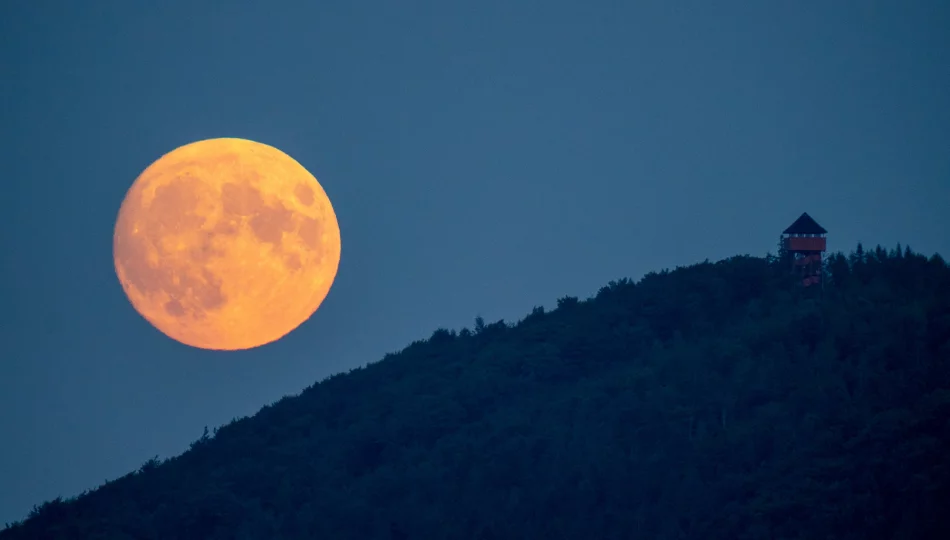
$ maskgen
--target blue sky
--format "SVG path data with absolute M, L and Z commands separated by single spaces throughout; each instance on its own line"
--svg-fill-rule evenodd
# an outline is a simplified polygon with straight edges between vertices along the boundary
M 668 1 L 291 2 L 131 1 L 64 2 L 6 1 L 0 7 L 0 148 L 3 312 L 0 316 L 0 523 L 22 518 L 33 505 L 59 495 L 70 496 L 134 469 L 153 455 L 174 456 L 209 428 L 245 415 L 334 373 L 371 362 L 441 327 L 471 326 L 474 318 L 514 320 L 564 295 L 588 296 L 611 279 L 743 253 L 762 255 L 774 249 L 780 232 L 805 210 L 829 230 L 829 248 L 849 250 L 859 241 L 950 254 L 950 3 L 935 1 L 742 2 Z M 234 353 L 199 351 L 171 341 L 138 316 L 124 296 L 112 269 L 112 229 L 121 199 L 137 175 L 158 156 L 189 141 L 224 136 L 249 138 L 278 147 L 300 161 L 323 183 L 340 220 L 343 253 L 337 281 L 319 312 L 285 339 L 263 348 Z

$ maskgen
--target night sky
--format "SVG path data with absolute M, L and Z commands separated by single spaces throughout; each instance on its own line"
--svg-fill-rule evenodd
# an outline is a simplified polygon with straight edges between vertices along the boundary
M 0 319 L 0 524 L 22 518 L 36 503 L 90 489 L 139 467 L 147 458 L 178 455 L 203 432 L 301 390 L 326 376 L 374 361 L 441 327 L 471 327 L 475 318 L 517 320 L 537 305 L 552 307 L 561 295 L 588 296 L 612 279 L 739 254 L 774 252 L 780 232 L 806 210 L 829 230 L 829 249 L 851 250 L 858 241 L 950 255 L 950 3 L 943 1 L 517 1 L 161 1 L 101 0 L 86 2 L 8 0 L 0 3 L 0 152 L 3 308 Z M 156 331 L 128 303 L 113 271 L 112 234 L 119 205 L 135 177 L 154 160 L 181 144 L 212 137 L 242 137 L 273 145 L 293 156 L 318 178 L 334 204 L 342 234 L 342 259 L 335 284 L 317 314 L 284 339 L 259 349 L 228 353 L 187 348 Z

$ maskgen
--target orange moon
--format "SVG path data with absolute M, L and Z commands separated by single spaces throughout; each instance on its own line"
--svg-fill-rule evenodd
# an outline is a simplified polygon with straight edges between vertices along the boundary
M 337 273 L 341 250 L 340 228 L 329 198 L 315 177 L 291 157 L 274 147 L 244 139 L 222 138 L 193 142 L 163 155 L 140 174 L 127 193 L 119 211 L 113 239 L 114 266 L 121 285 L 135 310 L 164 334 L 184 344 L 204 349 L 225 350 L 249 349 L 278 340 L 307 320 L 325 299 Z

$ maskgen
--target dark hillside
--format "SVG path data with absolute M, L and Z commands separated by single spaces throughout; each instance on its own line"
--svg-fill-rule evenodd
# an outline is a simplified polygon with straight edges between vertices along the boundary
M 773 258 L 736 257 L 609 284 L 587 302 L 563 297 L 552 313 L 537 309 L 515 325 L 477 320 L 474 330 L 440 331 L 377 363 L 326 380 L 202 438 L 180 457 L 146 463 L 141 469 L 73 500 L 45 502 L 24 522 L 0 532 L 0 540 L 85 539 L 577 539 L 950 539 L 950 355 L 950 268 L 937 256 L 929 259 L 905 249 L 862 251 L 853 254 L 830 256 L 825 288 L 799 289 L 784 263 Z

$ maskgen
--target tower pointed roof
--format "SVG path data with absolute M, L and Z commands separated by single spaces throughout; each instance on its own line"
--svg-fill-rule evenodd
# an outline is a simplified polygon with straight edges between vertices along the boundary
M 826 234 L 827 230 L 820 225 L 810 216 L 806 213 L 803 213 L 793 224 L 783 231 L 783 234 Z

